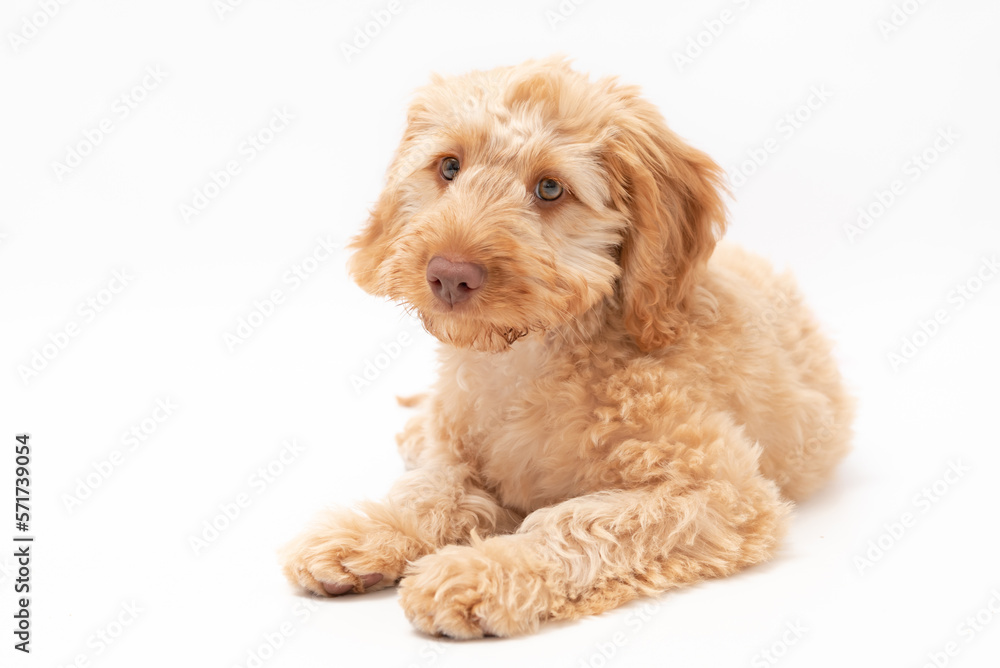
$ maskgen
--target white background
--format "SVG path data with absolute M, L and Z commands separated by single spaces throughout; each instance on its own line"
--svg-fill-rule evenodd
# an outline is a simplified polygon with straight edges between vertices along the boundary
M 220 14 L 214 2 L 69 2 L 47 18 L 39 1 L 4 2 L 0 23 L 0 429 L 4 465 L 0 560 L 0 664 L 7 666 L 247 666 L 262 651 L 266 666 L 924 666 L 993 666 L 999 653 L 1000 563 L 997 411 L 1000 280 L 985 262 L 998 256 L 998 4 L 986 1 L 908 2 L 892 27 L 893 1 L 588 2 L 536 3 L 401 2 L 401 9 L 349 60 L 343 49 L 387 2 L 252 1 Z M 565 52 L 580 70 L 640 84 L 675 130 L 736 175 L 752 172 L 735 192 L 729 237 L 793 271 L 831 337 L 859 406 L 854 451 L 829 487 L 799 508 L 780 554 L 768 565 L 578 622 L 550 624 L 534 637 L 462 643 L 430 639 L 411 630 L 391 590 L 364 597 L 321 600 L 297 596 L 281 576 L 274 552 L 322 506 L 382 495 L 402 469 L 393 438 L 407 417 L 392 396 L 421 390 L 434 375 L 434 342 L 395 307 L 364 295 L 346 276 L 343 244 L 364 220 L 400 134 L 408 95 L 434 71 L 455 73 Z M 13 436 L 32 434 L 32 655 L 13 651 Z M 232 352 L 225 339 L 276 289 L 284 301 Z M 230 160 L 241 170 L 189 221 L 180 213 Z M 190 541 L 244 493 L 250 504 L 197 554 Z M 268 126 L 277 108 L 295 117 L 249 160 L 244 142 Z M 256 472 L 278 458 L 287 439 L 303 450 L 265 485 Z M 384 367 L 370 385 L 356 391 L 351 378 L 378 359 Z M 403 332 L 414 337 L 389 364 L 377 355 Z M 296 266 L 314 270 L 298 286 L 289 277 Z M 862 207 L 880 214 L 854 231 Z M 54 166 L 86 151 L 69 173 Z M 102 122 L 111 130 L 88 146 Z

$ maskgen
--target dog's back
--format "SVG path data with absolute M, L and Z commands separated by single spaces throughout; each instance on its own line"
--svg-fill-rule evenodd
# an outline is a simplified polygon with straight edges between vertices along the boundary
M 730 350 L 733 367 L 712 379 L 730 394 L 734 413 L 740 417 L 750 438 L 757 440 L 763 449 L 760 463 L 761 473 L 777 482 L 786 497 L 799 502 L 820 487 L 849 449 L 854 401 L 845 390 L 828 338 L 823 335 L 813 315 L 804 302 L 790 273 L 776 274 L 767 261 L 730 243 L 719 243 L 709 265 L 709 281 L 719 302 L 720 318 L 729 325 L 721 334 L 718 344 Z

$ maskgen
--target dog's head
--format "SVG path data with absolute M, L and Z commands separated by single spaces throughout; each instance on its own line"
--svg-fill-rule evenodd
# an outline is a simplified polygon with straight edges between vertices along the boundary
M 639 97 L 637 90 L 610 79 L 592 82 L 560 60 L 551 59 L 450 78 L 437 78 L 419 93 L 409 109 L 406 132 L 388 173 L 388 182 L 364 230 L 352 241 L 351 274 L 365 290 L 406 304 L 417 312 L 430 332 L 448 344 L 490 351 L 503 350 L 525 333 L 555 329 L 609 299 L 642 351 L 663 347 L 684 324 L 685 302 L 701 265 L 707 260 L 724 225 L 724 206 L 719 194 L 721 170 L 705 154 L 687 145 L 668 129 L 656 108 Z

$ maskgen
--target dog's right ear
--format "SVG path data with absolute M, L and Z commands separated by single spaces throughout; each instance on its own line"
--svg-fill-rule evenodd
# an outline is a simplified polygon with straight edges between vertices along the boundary
M 387 186 L 380 195 L 363 230 L 352 239 L 347 248 L 353 251 L 348 264 L 348 269 L 354 281 L 365 291 L 377 296 L 384 296 L 378 269 L 387 256 L 392 236 L 391 231 L 398 216 L 397 189 Z
M 415 171 L 425 166 L 432 155 L 432 147 L 427 139 L 426 108 L 418 99 L 410 106 L 407 116 L 407 125 L 401 143 L 387 171 L 386 183 L 362 231 L 353 238 L 347 248 L 354 251 L 347 266 L 353 279 L 362 289 L 376 296 L 386 296 L 379 272 L 380 267 L 389 254 L 392 243 L 402 225 L 400 197 L 405 180 Z

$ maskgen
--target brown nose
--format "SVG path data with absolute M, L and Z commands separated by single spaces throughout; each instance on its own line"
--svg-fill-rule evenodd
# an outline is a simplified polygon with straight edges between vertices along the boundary
M 468 262 L 453 262 L 440 256 L 435 256 L 428 262 L 426 276 L 429 285 L 435 296 L 450 305 L 462 302 L 470 298 L 484 283 L 486 274 L 485 268 L 481 265 Z

